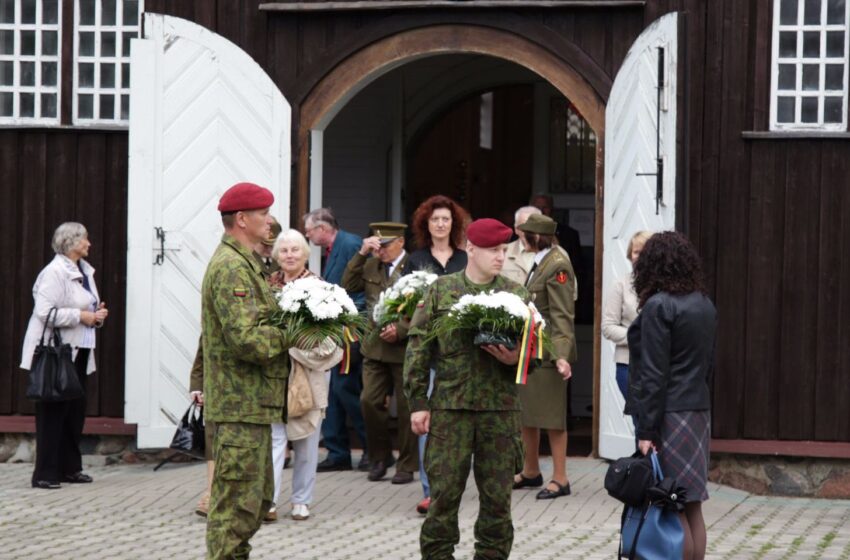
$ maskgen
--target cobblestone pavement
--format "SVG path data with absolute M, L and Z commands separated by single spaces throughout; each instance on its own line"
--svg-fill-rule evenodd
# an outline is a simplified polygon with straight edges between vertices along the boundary
M 203 558 L 205 521 L 192 512 L 205 484 L 205 465 L 199 464 L 170 465 L 154 473 L 150 464 L 88 467 L 96 482 L 90 485 L 65 485 L 57 491 L 30 489 L 31 464 L 0 464 L 0 559 L 166 559 Z M 418 532 L 422 518 L 413 510 L 421 491 L 419 484 L 397 485 L 367 482 L 365 473 L 349 472 L 320 474 L 310 520 L 293 522 L 284 514 L 277 523 L 263 526 L 253 540 L 253 558 L 274 559 L 370 560 L 377 559 L 404 560 L 418 558 Z M 850 559 L 850 502 L 823 500 L 761 497 L 713 484 L 704 510 L 709 528 L 709 559 L 761 558 Z M 535 501 L 534 491 L 515 491 L 513 508 L 516 533 L 512 558 L 522 560 L 616 558 L 620 505 L 608 497 L 602 486 L 606 463 L 589 459 L 572 459 L 568 462 L 573 496 L 550 501 Z M 470 479 L 460 513 L 462 535 L 456 558 L 472 558 L 472 529 L 477 510 L 477 493 Z M 286 470 L 284 489 L 289 485 L 292 470 Z

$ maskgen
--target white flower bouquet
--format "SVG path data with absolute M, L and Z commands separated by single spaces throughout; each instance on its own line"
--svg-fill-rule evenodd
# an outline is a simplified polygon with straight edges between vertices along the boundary
M 474 345 L 503 345 L 509 349 L 515 348 L 521 339 L 530 315 L 533 314 L 534 330 L 541 331 L 546 323 L 532 303 L 527 304 L 518 296 L 512 293 L 502 291 L 464 295 L 455 303 L 447 314 L 437 319 L 433 333 L 434 336 L 451 336 L 456 330 L 464 330 L 476 333 L 473 341 Z
M 382 326 L 397 322 L 401 319 L 411 319 L 418 303 L 423 297 L 429 286 L 439 277 L 435 274 L 424 271 L 416 271 L 398 279 L 393 286 L 389 287 L 380 294 L 378 302 L 374 305 L 372 318 L 378 326 Z
M 301 348 L 307 349 L 316 347 L 328 338 L 339 346 L 345 346 L 344 329 L 348 329 L 351 337 L 358 338 L 365 327 L 365 319 L 359 314 L 355 305 L 344 289 L 315 277 L 307 277 L 286 284 L 277 295 L 279 310 L 274 313 L 272 322 L 284 330 L 287 340 Z

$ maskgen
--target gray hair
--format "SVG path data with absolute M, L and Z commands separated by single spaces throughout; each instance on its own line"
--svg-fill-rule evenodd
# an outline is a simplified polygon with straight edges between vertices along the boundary
M 56 254 L 67 255 L 78 243 L 88 235 L 86 228 L 82 224 L 75 222 L 66 222 L 57 227 L 53 235 L 51 244 L 52 248 Z
M 309 221 L 315 225 L 322 224 L 328 225 L 330 227 L 335 230 L 339 229 L 338 223 L 333 212 L 330 208 L 318 208 L 306 213 L 303 217 L 303 221 L 305 224 Z
M 540 214 L 542 213 L 540 209 L 534 206 L 523 206 L 516 211 L 514 215 L 514 222 L 518 223 L 521 216 L 529 216 L 535 214 Z
M 305 237 L 298 230 L 292 229 L 286 229 L 277 238 L 272 248 L 271 256 L 276 262 L 277 260 L 279 251 L 284 243 L 293 242 L 300 248 L 304 255 L 305 262 L 309 259 L 310 251 L 310 247 Z

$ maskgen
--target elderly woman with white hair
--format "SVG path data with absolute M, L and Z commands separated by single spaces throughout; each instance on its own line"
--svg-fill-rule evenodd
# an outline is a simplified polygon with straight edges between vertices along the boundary
M 272 423 L 272 441 L 274 476 L 274 506 L 266 517 L 267 522 L 277 520 L 276 511 L 281 488 L 282 473 L 287 440 L 292 442 L 294 455 L 291 503 L 292 507 L 290 515 L 293 520 L 306 520 L 310 515 L 308 507 L 312 502 L 316 479 L 318 460 L 318 446 L 321 433 L 321 422 L 327 407 L 329 380 L 327 371 L 340 361 L 342 350 L 329 342 L 312 349 L 290 348 L 289 355 L 291 360 L 287 423 Z M 271 255 L 280 266 L 280 270 L 270 275 L 269 282 L 273 289 L 279 289 L 298 279 L 314 276 L 306 267 L 310 249 L 305 237 L 298 230 L 288 229 L 280 234 L 274 244 Z
M 102 326 L 108 314 L 105 304 L 100 301 L 94 278 L 94 268 L 83 258 L 88 256 L 91 245 L 84 225 L 74 222 L 65 222 L 57 228 L 51 241 L 56 256 L 39 274 L 33 287 L 34 307 L 24 338 L 21 367 L 25 371 L 31 368 L 35 350 L 43 332 L 49 337 L 54 326 L 58 329 L 64 343 L 70 344 L 76 371 L 82 387 L 86 388 L 86 376 L 95 371 L 95 328 Z M 91 483 L 93 478 L 82 472 L 80 444 L 85 417 L 86 401 L 85 396 L 69 401 L 36 403 L 36 458 L 31 487 L 45 489 L 58 489 L 61 482 L 78 483 Z

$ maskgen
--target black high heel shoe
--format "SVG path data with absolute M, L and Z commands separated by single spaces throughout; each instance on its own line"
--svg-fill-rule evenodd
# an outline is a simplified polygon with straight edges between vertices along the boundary
M 553 491 L 547 488 L 542 489 L 536 496 L 536 499 L 541 500 L 550 499 L 554 499 L 561 496 L 566 496 L 571 494 L 570 484 L 562 485 L 555 480 L 551 480 L 550 483 L 556 486 L 559 490 Z

